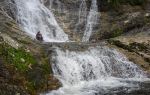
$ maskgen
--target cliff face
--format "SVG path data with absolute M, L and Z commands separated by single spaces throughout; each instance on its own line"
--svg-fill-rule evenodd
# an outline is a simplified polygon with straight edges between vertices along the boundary
M 95 32 L 94 32 L 91 38 L 91 40 L 97 40 L 113 38 L 121 35 L 122 34 L 131 32 L 133 30 L 140 30 L 144 27 L 148 27 L 149 19 L 149 9 L 150 1 L 148 0 L 136 0 L 132 1 L 128 0 L 97 0 L 98 10 L 99 14 L 98 12 L 99 19 L 98 20 L 97 27 L 93 28 L 97 31 Z M 60 0 L 60 2 L 59 3 L 54 1 L 54 2 L 51 6 L 57 20 L 59 24 L 63 29 L 69 36 L 71 40 L 75 40 L 80 41 L 78 40 L 82 39 L 84 31 L 85 31 L 85 20 L 78 22 L 79 20 L 79 10 L 81 3 L 81 1 L 79 0 L 71 1 L 73 0 Z M 87 7 L 88 12 L 90 10 L 91 2 L 90 0 L 85 0 L 87 5 L 82 8 Z M 47 2 L 45 3 L 48 8 L 50 8 L 50 2 Z M 85 11 L 82 11 L 82 14 L 81 19 L 87 18 L 83 16 L 84 12 Z M 88 13 L 84 13 L 87 14 L 88 16 Z
M 149 0 L 147 0 L 145 4 L 143 1 L 142 5 L 140 2 L 138 5 L 138 3 L 134 5 L 127 3 L 122 3 L 116 7 L 109 10 L 102 11 L 101 13 L 100 30 L 94 34 L 91 40 L 98 41 L 102 39 L 108 39 L 108 40 L 111 44 L 115 45 L 120 48 L 124 49 L 125 51 L 124 53 L 128 56 L 130 60 L 138 64 L 147 70 L 150 70 L 150 50 L 149 52 L 150 46 L 150 27 L 150 16 L 149 9 L 148 5 L 150 4 Z M 109 5 L 108 7 L 110 7 Z

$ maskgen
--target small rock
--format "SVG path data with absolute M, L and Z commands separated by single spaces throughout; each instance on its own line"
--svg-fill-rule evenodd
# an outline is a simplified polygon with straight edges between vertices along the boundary
M 12 57 L 16 57 L 14 56 L 16 55 L 12 54 L 11 53 Z
M 16 95 L 20 95 L 20 93 L 16 93 Z
M 150 13 L 146 13 L 145 16 L 145 17 L 149 17 L 150 15 Z
M 21 58 L 21 60 L 20 58 L 21 62 L 23 62 L 24 64 L 25 60 L 26 59 Z
M 125 24 L 129 23 L 129 20 L 125 20 L 127 21 L 124 21 L 124 25 Z
M 20 45 L 16 44 L 17 47 Z
M 28 68 L 32 69 L 32 64 L 30 64 L 29 63 Z
M 28 50 L 27 48 L 26 52 L 30 52 L 29 48 Z

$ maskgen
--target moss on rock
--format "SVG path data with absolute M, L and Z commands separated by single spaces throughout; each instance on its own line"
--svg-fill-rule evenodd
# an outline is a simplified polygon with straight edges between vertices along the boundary
M 21 72 L 25 72 L 25 71 L 29 70 L 29 65 L 32 65 L 36 63 L 35 59 L 34 59 L 33 55 L 28 52 L 27 53 L 24 49 L 18 48 L 20 49 L 16 49 L 12 47 L 5 43 L 4 43 L 0 45 L 0 56 L 4 57 L 2 58 L 4 59 L 8 62 L 7 63 L 13 64 L 17 70 Z
M 5 42 L 1 42 L 0 45 L 0 58 L 2 58 L 4 62 L 8 67 L 11 66 L 13 67 L 12 71 L 16 70 L 14 74 L 14 78 L 15 82 L 13 82 L 17 85 L 18 85 L 17 82 L 19 82 L 21 86 L 22 85 L 25 90 L 26 88 L 26 92 L 30 93 L 32 95 L 37 95 L 37 93 L 43 92 L 49 90 L 51 90 L 59 88 L 61 84 L 60 83 L 57 79 L 53 78 L 55 76 L 51 76 L 52 72 L 51 67 L 50 65 L 48 56 L 41 50 L 37 52 L 41 52 L 39 54 L 35 54 L 35 52 L 29 51 L 31 52 L 26 51 L 25 46 L 24 48 L 20 48 L 16 49 L 12 47 L 6 43 Z M 50 81 L 54 84 L 49 84 L 49 82 Z M 11 81 L 10 79 L 9 81 Z
M 129 52 L 135 53 L 136 54 L 143 58 L 143 59 L 145 62 L 142 61 L 143 64 L 142 67 L 145 66 L 143 67 L 148 69 L 146 70 L 150 70 L 149 66 L 150 64 L 150 48 L 149 43 L 145 43 L 131 42 L 127 42 L 125 43 L 119 40 L 111 39 L 107 41 L 109 42 L 109 43 L 123 49 L 128 51 Z M 138 60 L 138 56 L 137 59 L 135 57 L 133 61 L 132 59 L 133 62 L 138 62 L 134 60 Z M 127 55 L 128 57 L 131 55 Z

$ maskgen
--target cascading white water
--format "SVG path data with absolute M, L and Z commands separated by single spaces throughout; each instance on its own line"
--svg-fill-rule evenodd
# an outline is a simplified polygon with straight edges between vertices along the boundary
M 75 0 L 79 3 L 77 4 L 81 4 L 79 5 L 78 16 L 78 21 L 77 21 L 73 30 L 73 31 L 78 32 L 84 31 L 84 32 L 83 36 L 82 41 L 85 42 L 89 41 L 91 35 L 94 30 L 93 28 L 94 28 L 98 21 L 98 11 L 97 0 L 91 0 L 91 7 L 89 12 L 87 6 L 86 2 L 87 4 L 86 0 Z M 49 0 L 49 9 L 56 11 L 59 13 L 63 13 L 64 11 L 64 10 L 68 12 L 70 12 L 69 9 L 65 8 L 64 7 L 64 3 L 63 5 L 62 1 L 58 0 Z M 64 27 L 66 28 L 64 24 L 66 23 L 63 23 Z M 70 14 L 71 16 L 73 15 L 71 14 Z M 87 15 L 88 13 L 88 17 Z M 68 21 L 68 18 L 67 19 Z M 71 19 L 70 20 L 71 22 Z M 80 29 L 81 28 L 83 29 Z
M 52 9 L 54 0 L 50 0 L 49 2 L 50 2 L 49 8 Z
M 77 6 L 79 6 L 78 13 L 77 11 L 78 15 L 78 18 L 77 23 L 75 20 L 74 22 L 76 22 L 75 27 L 74 26 L 73 32 L 78 32 L 76 33 L 83 31 L 84 31 L 83 35 L 82 42 L 88 42 L 93 31 L 95 31 L 94 28 L 96 25 L 98 21 L 98 11 L 97 0 L 91 0 L 91 7 L 89 11 L 88 12 L 87 1 L 85 0 L 76 0 L 77 2 Z M 50 9 L 54 9 L 55 11 L 60 12 L 62 10 L 63 10 L 62 6 L 64 6 L 62 2 L 58 0 L 54 1 L 55 0 L 50 0 Z M 65 8 L 66 11 L 67 9 L 69 13 L 70 12 L 71 12 L 73 11 L 69 11 L 69 10 L 70 9 Z M 72 15 L 72 14 L 73 13 L 69 14 Z M 73 17 L 72 19 L 74 19 Z M 79 4 L 81 5 L 78 5 Z M 75 12 L 76 14 L 76 11 Z M 67 19 L 68 21 L 68 18 Z M 71 22 L 71 19 L 70 20 Z
M 15 3 L 17 7 L 17 19 L 19 23 L 22 28 L 25 31 L 30 35 L 33 37 L 35 37 L 36 33 L 39 31 L 41 32 L 45 41 L 50 42 L 63 42 L 68 41 L 68 35 L 64 33 L 64 32 L 60 27 L 55 19 L 55 18 L 52 12 L 44 6 L 40 0 L 15 0 Z
M 87 19 L 87 12 L 88 14 L 87 9 L 87 5 L 85 0 L 80 0 L 80 5 L 78 15 L 78 22 L 77 22 L 74 30 L 75 32 L 79 32 L 78 27 L 79 29 L 81 25 L 84 25 Z
M 84 30 L 84 34 L 82 40 L 84 42 L 90 41 L 89 40 L 91 35 L 94 30 L 93 29 L 95 25 L 96 23 L 97 25 L 98 18 L 97 13 L 98 15 L 97 11 L 98 12 L 97 0 L 93 0 L 90 2 L 92 2 L 89 14 L 87 18 L 86 27 L 85 32 Z
M 132 88 L 138 86 L 128 82 L 130 83 L 124 82 L 128 80 L 140 81 L 146 79 L 147 79 L 145 72 L 143 71 L 137 66 L 133 63 L 129 61 L 128 61 L 126 57 L 115 50 L 109 48 L 105 46 L 101 47 L 100 46 L 96 47 L 92 47 L 85 51 L 76 51 L 78 52 L 66 50 L 66 51 L 57 48 L 55 53 L 52 58 L 54 63 L 52 65 L 53 71 L 56 77 L 62 82 L 63 86 L 63 87 L 56 91 L 52 91 L 46 95 L 104 95 L 102 94 L 94 94 L 97 93 L 101 90 L 104 92 L 105 91 L 109 91 L 109 89 L 122 86 L 126 87 L 130 87 Z
M 85 0 L 81 0 L 81 2 L 79 10 L 79 18 L 77 19 L 79 19 L 78 23 L 80 23 L 84 21 L 85 19 L 86 21 L 85 17 L 86 19 L 87 11 L 87 6 Z

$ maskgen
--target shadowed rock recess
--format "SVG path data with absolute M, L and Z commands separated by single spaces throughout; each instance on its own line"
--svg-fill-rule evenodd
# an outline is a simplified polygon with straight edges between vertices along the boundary
M 150 0 L 0 0 L 0 95 L 76 95 L 150 95 Z M 44 41 L 40 42 L 35 39 L 35 35 L 39 30 L 44 37 Z

